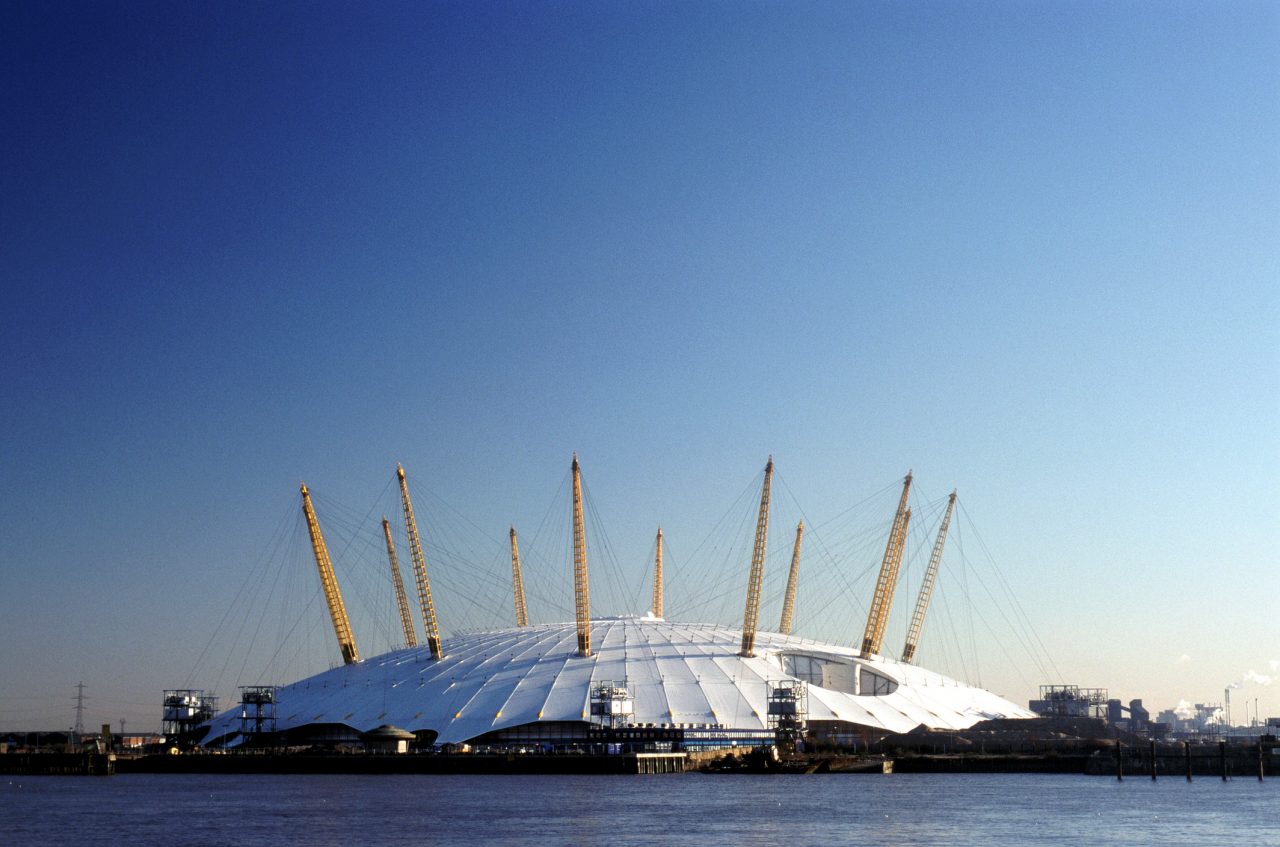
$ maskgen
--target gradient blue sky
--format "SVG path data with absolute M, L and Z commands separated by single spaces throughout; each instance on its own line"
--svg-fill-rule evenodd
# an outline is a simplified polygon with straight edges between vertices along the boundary
M 659 521 L 677 550 L 692 553 L 772 452 L 806 514 L 831 516 L 913 470 L 933 499 L 955 486 L 1062 675 L 1053 681 L 989 654 L 983 684 L 1023 702 L 1041 680 L 1101 686 L 1156 707 L 1221 698 L 1223 686 L 1280 658 L 1280 9 L 1273 3 L 321 3 L 7 3 L 0 11 L 0 445 L 0 726 L 70 725 L 74 682 L 90 686 L 89 721 L 157 725 L 159 689 L 180 685 L 305 481 L 362 513 L 383 494 L 395 461 L 495 537 L 542 520 L 577 449 L 618 561 L 639 580 Z M 1280 686 L 1248 682 L 1241 695 L 1280 715 Z M 441 590 L 442 617 L 463 602 Z M 457 592 L 483 590 L 446 572 Z

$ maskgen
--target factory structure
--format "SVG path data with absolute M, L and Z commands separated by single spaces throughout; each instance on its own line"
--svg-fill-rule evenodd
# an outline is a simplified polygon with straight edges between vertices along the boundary
M 772 458 L 764 470 L 741 628 L 664 619 L 662 531 L 657 532 L 651 608 L 643 615 L 600 617 L 591 614 L 580 464 L 572 460 L 572 547 L 575 620 L 531 624 L 526 608 L 517 533 L 510 529 L 514 626 L 444 639 L 439 630 L 426 562 L 403 467 L 396 470 L 419 620 L 415 620 L 387 519 L 382 524 L 405 647 L 364 659 L 357 646 L 323 534 L 306 485 L 301 486 L 302 509 L 342 665 L 288 685 L 242 688 L 239 702 L 224 711 L 197 689 L 165 691 L 165 731 L 209 748 L 359 744 L 365 748 L 396 753 L 412 749 L 559 750 L 606 745 L 608 750 L 651 749 L 683 751 L 769 744 L 787 736 L 847 745 L 917 729 L 962 730 L 986 720 L 1035 717 L 1033 712 L 994 694 L 914 664 L 955 504 L 953 492 L 935 539 L 899 661 L 885 656 L 882 649 L 910 521 L 911 473 L 907 473 L 892 521 L 861 642 L 850 645 L 814 641 L 791 632 L 805 525 L 797 525 L 782 612 L 775 630 L 760 623 L 760 605 L 769 527 Z

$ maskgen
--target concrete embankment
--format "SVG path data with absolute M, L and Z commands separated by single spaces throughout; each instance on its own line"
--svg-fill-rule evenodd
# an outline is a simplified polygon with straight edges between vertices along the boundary
M 894 757 L 894 771 L 901 773 L 1084 773 L 1089 756 L 1084 754 L 939 754 L 908 755 Z
M 1275 776 L 1280 770 L 1280 748 L 1272 744 L 1208 744 L 1188 745 L 1170 744 L 1122 746 L 1118 755 L 1115 750 L 1095 753 L 1087 762 L 1086 774 L 1102 776 L 1144 777 L 1153 775 L 1160 777 L 1190 776 L 1232 778 L 1263 778 Z
M 367 754 L 335 755 L 244 753 L 240 754 L 204 754 L 158 755 L 118 760 L 117 771 L 121 773 L 286 774 L 651 774 L 684 772 L 688 763 L 684 753 L 649 753 L 600 756 L 594 755 L 465 754 L 449 755 L 371 755 Z
M 0 756 L 0 774 L 9 775 L 107 776 L 115 772 L 116 758 L 114 754 L 86 753 L 13 753 Z

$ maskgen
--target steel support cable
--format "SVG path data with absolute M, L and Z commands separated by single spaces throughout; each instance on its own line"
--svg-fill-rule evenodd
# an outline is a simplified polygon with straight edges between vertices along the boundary
M 726 547 L 722 556 L 717 554 L 713 560 L 708 556 L 711 566 L 697 588 L 684 598 L 684 608 L 688 609 L 688 617 L 702 619 L 713 619 L 727 622 L 733 614 L 726 602 L 719 602 L 731 594 L 738 595 L 741 590 L 741 561 L 744 557 L 745 545 L 740 542 Z M 719 553 L 719 545 L 714 545 L 711 552 Z M 712 610 L 718 601 L 719 606 Z
M 361 621 L 365 635 L 360 640 L 378 642 L 370 637 L 370 632 L 378 637 L 390 649 L 395 642 L 385 604 L 391 596 L 390 581 L 385 569 L 385 548 L 373 538 L 372 512 L 360 520 L 345 519 L 334 514 L 330 500 L 323 498 L 320 503 L 325 509 L 326 539 L 333 539 L 343 544 L 336 557 L 330 555 L 339 585 L 346 584 L 341 591 L 344 604 L 352 609 L 349 618 Z M 351 627 L 354 639 L 355 623 Z M 374 654 L 385 651 L 367 651 Z M 382 536 L 378 526 L 378 537 Z
M 1016 594 L 1012 589 L 977 527 L 961 502 L 961 509 L 981 548 L 990 563 L 1014 608 L 1016 614 L 1020 616 L 1028 630 L 1039 646 L 1044 658 L 1054 672 L 1054 678 L 1062 678 L 1053 660 L 1052 654 L 1048 651 L 1040 637 L 1032 621 L 1023 608 Z
M 983 579 L 980 572 L 969 564 L 963 541 L 963 532 L 957 534 L 961 540 L 959 545 L 961 556 L 969 570 L 973 571 L 974 578 L 985 592 L 1010 631 L 1042 675 L 1048 676 L 1048 670 L 1041 658 L 1048 658 L 1047 655 L 1043 657 L 1036 652 L 1025 631 L 1021 630 L 1019 624 L 1009 618 L 1000 601 Z
M 892 491 L 896 492 L 900 491 L 902 484 L 901 476 L 897 480 L 886 485 L 879 490 L 869 495 L 862 500 L 855 503 L 830 518 L 816 525 L 819 528 L 826 527 L 855 510 L 882 496 L 887 492 Z
M 1047 675 L 1048 671 L 1026 636 L 1008 616 L 1004 611 L 999 601 L 976 570 L 971 568 L 974 572 L 974 577 L 992 602 L 997 612 L 1023 649 L 1035 664 L 1042 675 Z
M 723 524 L 735 513 L 740 509 L 740 503 L 754 490 L 759 490 L 759 481 L 764 474 L 760 473 L 753 478 L 726 510 L 685 560 L 685 565 L 669 570 L 666 576 L 678 578 L 683 577 L 683 572 L 699 555 L 706 544 L 720 531 Z M 691 597 L 697 588 L 696 581 L 692 579 L 688 581 L 691 589 L 687 596 Z
M 258 678 L 261 685 L 263 679 L 269 678 L 268 673 L 274 666 L 276 659 L 300 624 L 309 617 L 311 608 L 320 596 L 320 592 L 316 591 L 298 613 L 284 638 L 280 639 L 277 643 L 276 649 L 268 660 L 262 674 Z M 299 651 L 301 647 L 295 647 L 295 653 Z
M 551 607 L 567 614 L 567 607 L 547 600 L 552 596 L 569 596 L 569 586 L 562 571 L 557 563 L 562 560 L 558 558 L 549 560 L 541 554 L 539 542 L 553 512 L 562 499 L 568 500 L 565 490 L 571 480 L 572 474 L 570 469 L 562 477 L 561 481 L 531 539 L 522 546 L 522 567 L 527 563 L 536 565 L 526 574 L 525 584 L 527 590 L 537 601 L 545 603 L 551 602 Z M 550 591 L 550 584 L 553 579 L 558 581 L 558 594 L 540 594 L 538 586 L 544 582 L 548 586 L 542 591 Z M 539 561 L 542 566 L 544 580 L 539 580 L 536 566 Z M 530 585 L 534 586 L 530 592 Z
M 993 629 L 980 610 L 975 609 L 975 614 L 991 636 L 1008 662 L 1024 685 L 1030 688 L 1031 684 L 1022 673 L 1018 664 L 1014 660 L 1005 647 L 1003 641 Z M 979 677 L 979 686 L 981 685 Z
M 313 595 L 303 587 L 314 588 L 314 578 L 303 581 L 304 572 L 300 565 L 301 557 L 297 550 L 298 541 L 302 538 L 300 532 L 296 529 L 291 535 L 284 557 L 286 564 L 286 587 L 277 621 L 274 643 L 279 646 L 286 638 L 288 624 L 295 609 L 306 605 L 305 599 Z M 302 515 L 298 514 L 295 506 L 294 513 L 296 523 L 304 521 Z
M 405 485 L 423 507 L 419 512 L 425 540 L 420 551 L 424 561 L 430 558 L 438 587 L 455 596 L 455 603 L 450 609 L 454 620 L 463 624 L 447 631 L 451 634 L 480 624 L 478 608 L 486 612 L 489 622 L 497 620 L 500 614 L 500 605 L 484 605 L 482 598 L 492 600 L 499 595 L 495 592 L 477 592 L 472 584 L 465 590 L 456 590 L 455 574 L 462 579 L 462 574 L 488 582 L 496 589 L 501 581 L 483 564 L 487 556 L 471 543 L 467 534 L 458 531 L 447 518 L 450 514 L 474 529 L 477 535 L 497 548 L 501 547 L 486 531 L 453 505 L 448 499 L 439 496 L 429 488 L 418 484 L 416 479 L 412 484 L 405 480 Z M 446 631 L 439 623 L 440 616 L 434 610 L 438 631 Z
M 834 553 L 830 550 L 834 545 L 826 541 L 822 530 L 815 530 L 813 534 L 820 550 L 819 563 L 829 569 L 819 573 L 834 574 L 843 583 L 844 593 L 830 593 L 827 600 L 811 616 L 811 620 L 818 621 L 836 601 L 849 598 L 864 617 L 866 613 L 858 594 L 858 587 L 879 569 L 878 561 L 871 561 L 850 580 L 846 577 L 842 566 L 844 562 L 852 562 L 867 557 L 881 558 L 877 548 L 883 545 L 882 527 L 876 526 L 859 532 L 853 537 L 842 542 L 851 549 Z M 833 641 L 849 641 L 858 637 L 856 631 L 851 632 L 847 629 L 857 618 L 844 614 L 837 628 L 840 634 Z
M 339 557 L 347 587 L 343 592 L 344 602 L 358 613 L 354 617 L 365 622 L 365 629 L 374 633 L 388 649 L 393 649 L 397 642 L 391 624 L 391 617 L 395 612 L 391 580 L 386 568 L 386 554 L 379 525 L 378 538 L 374 539 L 371 518 L 355 521 L 336 518 L 328 512 L 325 519 L 328 537 L 344 542 Z M 322 502 L 327 511 L 331 504 Z
M 278 547 L 290 534 L 286 529 L 292 519 L 296 521 L 296 507 L 291 496 L 289 511 L 282 512 L 268 543 L 268 551 L 253 568 L 246 572 L 245 577 L 231 602 L 224 611 L 223 616 L 207 640 L 190 671 L 190 675 L 184 687 L 191 688 L 207 653 L 219 636 L 231 613 L 238 605 L 242 596 L 256 573 L 267 566 L 272 558 L 278 551 Z
M 965 553 L 964 536 L 960 522 L 957 522 L 956 548 L 959 555 L 961 579 L 960 584 L 968 613 L 968 623 L 970 646 L 970 655 L 974 665 L 974 678 L 980 685 L 981 675 L 981 665 L 977 649 L 973 623 L 976 611 L 975 606 L 969 584 L 969 571 L 968 558 Z
M 622 573 L 621 566 L 595 503 L 595 499 L 585 479 L 582 484 L 584 507 L 587 519 L 590 523 L 596 542 L 593 549 L 600 554 L 592 557 L 602 564 L 609 584 L 609 590 L 613 595 L 615 613 L 623 613 L 627 612 L 625 580 Z M 601 604 L 603 608 L 608 609 L 608 604 Z
M 969 672 L 960 640 L 960 634 L 954 620 L 951 608 L 950 596 L 945 587 L 941 586 L 938 593 L 939 605 L 942 611 L 951 639 L 936 642 L 944 653 L 944 658 L 949 659 L 949 653 L 946 646 L 948 644 L 954 645 L 957 662 L 962 672 L 962 678 L 969 681 L 973 679 Z
M 259 589 L 273 569 L 273 563 L 276 579 L 284 566 L 284 562 L 268 560 L 259 575 L 258 584 L 259 588 L 244 605 L 244 613 L 239 619 L 239 625 L 226 653 L 222 666 L 217 675 L 213 686 L 215 690 L 220 687 L 222 680 L 226 675 L 233 657 L 238 652 L 245 629 L 251 616 L 258 610 L 258 626 L 266 612 L 265 605 L 259 612 L 258 607 L 258 598 L 262 598 L 265 594 Z
M 561 600 L 556 600 L 572 594 L 564 582 L 564 575 L 559 567 L 553 566 L 548 560 L 547 554 L 538 548 L 535 541 L 526 543 L 522 536 L 520 547 L 523 578 L 526 594 L 526 604 L 531 624 L 535 625 L 537 620 L 557 620 L 547 612 L 559 612 L 561 621 L 571 616 L 572 610 Z M 530 605 L 531 598 L 538 606 Z M 535 610 L 542 612 L 535 615 Z
M 831 572 L 835 574 L 841 581 L 848 597 L 858 605 L 860 614 L 865 617 L 866 610 L 857 599 L 852 587 L 842 572 L 837 566 L 826 545 L 824 535 L 819 532 L 820 527 L 829 525 L 834 518 L 821 524 L 815 524 L 805 511 L 784 477 L 775 471 L 785 492 L 795 506 L 806 526 L 806 535 L 812 539 L 810 546 L 815 542 L 820 551 L 819 560 L 825 555 L 832 568 Z M 859 505 L 867 502 L 872 498 L 866 498 L 860 503 L 841 512 L 837 517 L 846 514 Z M 874 497 L 896 486 L 895 484 L 886 487 Z M 793 630 L 797 628 L 793 622 Z M 833 601 L 829 600 L 827 606 Z
M 639 577 L 634 595 L 637 601 L 636 610 L 640 608 L 639 602 L 642 595 L 641 593 L 647 584 L 652 589 L 652 583 L 650 576 L 655 563 L 657 543 L 655 534 L 654 540 L 649 546 L 647 556 Z M 664 545 L 664 594 L 665 592 L 665 543 Z M 646 605 L 651 607 L 653 598 L 652 591 L 650 589 L 650 602 Z
M 737 569 L 746 543 L 740 540 L 735 543 L 726 544 L 723 549 L 719 543 L 712 545 L 704 559 L 711 566 L 704 569 L 700 579 L 681 599 L 685 607 L 692 611 L 704 607 L 709 596 L 716 596 L 727 584 L 739 585 L 740 574 Z
M 735 569 L 741 553 L 748 549 L 747 540 L 747 528 L 756 522 L 758 509 L 753 503 L 749 511 L 741 505 L 745 497 L 741 494 L 729 511 L 725 513 L 695 550 L 695 557 L 718 531 L 726 542 L 724 556 L 716 567 L 703 569 L 701 579 L 693 583 L 690 591 L 681 599 L 692 616 L 693 611 L 706 605 L 705 597 L 712 592 L 716 592 L 731 581 L 736 585 L 741 573 L 731 569 L 731 559 Z M 739 524 L 730 535 L 723 535 L 727 532 L 726 521 L 730 513 L 735 510 L 740 512 Z M 721 541 L 717 540 L 706 558 L 711 561 L 716 550 L 721 549 Z
M 446 565 L 440 572 L 447 572 L 450 567 L 457 568 L 470 567 L 469 575 L 479 577 L 488 582 L 491 588 L 503 592 L 508 592 L 507 577 L 501 575 L 493 565 L 495 555 L 483 556 L 481 551 L 461 541 L 461 536 L 437 518 L 437 509 L 427 509 L 425 522 L 433 540 L 432 548 L 433 560 Z M 475 530 L 478 535 L 501 554 L 505 548 L 505 541 L 499 541 L 449 502 L 428 489 L 422 489 L 417 485 L 413 485 L 414 495 L 422 490 L 424 496 L 419 498 L 420 502 L 441 506 L 443 510 L 451 513 Z M 489 612 L 495 620 L 499 619 L 505 604 L 482 606 L 476 591 L 468 591 L 461 594 L 470 602 L 473 615 L 478 606 Z M 488 562 L 487 567 L 480 562 Z
M 828 563 L 832 570 L 844 583 L 846 593 L 842 595 L 836 592 L 828 594 L 826 602 L 819 606 L 812 615 L 813 620 L 819 620 L 836 601 L 851 597 L 861 606 L 857 598 L 857 589 L 879 569 L 879 561 L 870 561 L 862 570 L 855 574 L 851 582 L 845 578 L 839 562 L 833 557 Z M 846 627 L 852 625 L 856 627 L 861 626 L 853 623 L 856 619 L 848 615 L 843 615 L 837 630 L 840 637 L 831 639 L 842 643 L 850 642 L 859 635 L 856 631 L 850 632 Z M 880 554 L 872 549 L 875 540 L 883 544 L 883 538 L 866 541 L 857 551 L 846 556 L 848 562 L 862 557 L 874 555 L 877 560 Z
M 344 545 L 335 556 L 330 554 L 330 563 L 334 564 L 336 585 L 340 587 L 342 580 L 336 572 L 340 568 L 348 583 L 349 590 L 358 586 L 362 590 L 367 586 L 361 583 L 365 573 L 347 564 L 350 551 L 356 540 L 364 535 L 367 539 L 369 532 L 365 528 L 369 526 L 380 504 L 385 498 L 390 485 L 389 480 L 363 517 L 355 520 L 359 512 L 334 498 L 312 493 L 313 508 L 317 498 L 327 511 L 326 520 L 332 529 L 337 528 L 340 539 L 344 523 L 341 517 L 342 511 L 350 516 L 345 523 L 348 530 Z M 368 595 L 363 591 L 358 589 L 350 592 L 367 617 L 375 623 L 374 632 L 383 631 L 386 643 L 391 644 L 392 638 L 376 610 L 370 607 Z M 349 623 L 353 643 L 357 643 L 354 623 Z
M 245 669 L 257 643 L 257 639 L 262 627 L 264 619 L 268 616 L 265 613 L 267 607 L 272 605 L 272 599 L 283 575 L 288 569 L 282 566 L 276 569 L 276 573 L 266 597 L 263 602 L 263 613 L 259 615 L 255 628 L 248 645 L 243 651 L 243 658 L 236 679 L 237 681 L 244 679 Z M 221 681 L 221 675 L 218 681 L 219 685 Z
M 909 528 L 908 533 L 908 540 L 914 533 L 915 539 L 915 548 L 906 549 L 902 558 L 908 565 L 904 574 L 912 573 L 911 563 L 924 559 L 926 563 L 929 557 L 924 554 L 925 550 L 933 551 L 933 528 L 919 525 Z M 912 608 L 914 600 L 909 591 L 894 599 L 902 613 Z M 910 630 L 910 615 L 908 615 L 906 627 L 902 627 L 901 637 L 896 641 L 900 644 L 906 640 L 906 635 Z M 903 619 L 901 613 L 898 619 Z M 902 659 L 900 654 L 897 658 Z

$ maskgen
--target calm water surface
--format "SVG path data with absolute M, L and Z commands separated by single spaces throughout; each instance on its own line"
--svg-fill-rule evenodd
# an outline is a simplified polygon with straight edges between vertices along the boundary
M 373 776 L 281 776 L 121 775 L 110 778 L 29 777 L 0 779 L 0 845 L 353 845 L 386 844 L 477 845 L 818 845 L 841 844 L 922 845 L 1280 845 L 1280 780 L 1151 780 L 1049 775 L 863 775 L 759 776 L 690 774 L 637 777 Z

